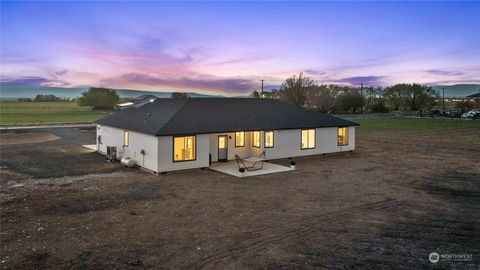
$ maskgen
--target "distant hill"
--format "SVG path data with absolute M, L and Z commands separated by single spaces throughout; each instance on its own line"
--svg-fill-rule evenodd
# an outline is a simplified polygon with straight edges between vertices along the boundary
M 0 83 L 0 98 L 32 98 L 39 94 L 47 95 L 49 94 L 64 98 L 73 98 L 81 96 L 81 93 L 88 90 L 88 86 L 72 88 L 55 87 L 39 86 L 23 85 L 4 83 Z M 440 92 L 440 96 L 442 93 L 442 89 L 445 88 L 445 97 L 463 97 L 480 92 L 480 84 L 459 84 L 455 85 L 433 85 L 432 88 Z M 154 95 L 160 98 L 170 97 L 171 93 L 172 92 L 146 91 L 130 89 L 115 89 L 121 98 L 131 98 L 143 95 Z M 187 92 L 190 96 L 199 98 L 204 97 L 223 97 L 220 95 L 213 95 L 201 94 L 194 92 Z
M 456 97 L 461 98 L 480 92 L 480 84 L 459 84 L 455 85 L 434 85 L 431 87 L 435 90 L 439 91 L 440 95 L 442 95 L 442 90 L 445 89 L 445 97 Z
M 160 98 L 169 98 L 172 92 L 158 92 L 146 91 L 127 89 L 115 89 L 120 97 L 123 98 L 132 98 L 137 97 L 143 95 L 154 95 Z M 202 94 L 194 92 L 187 92 L 187 94 L 191 97 L 197 98 L 216 97 L 223 97 L 220 95 L 212 95 Z
M 64 98 L 73 98 L 81 96 L 82 92 L 87 91 L 88 87 L 67 88 L 59 87 L 34 86 L 3 83 L 0 83 L 0 98 L 32 98 L 39 94 L 48 95 L 49 94 Z M 145 91 L 129 89 L 115 89 L 121 98 L 131 98 L 136 97 L 142 95 L 154 95 L 160 98 L 164 98 L 170 96 L 172 92 L 165 92 Z M 191 97 L 195 97 L 199 98 L 204 97 L 223 97 L 220 95 L 211 95 L 201 94 L 194 92 L 187 92 Z
M 4 83 L 0 83 L 0 94 L 1 98 L 32 98 L 39 94 L 48 95 L 49 94 L 64 98 L 73 98 L 81 95 L 81 93 L 87 90 L 87 87 L 83 88 L 71 88 L 53 87 L 39 86 L 23 85 Z

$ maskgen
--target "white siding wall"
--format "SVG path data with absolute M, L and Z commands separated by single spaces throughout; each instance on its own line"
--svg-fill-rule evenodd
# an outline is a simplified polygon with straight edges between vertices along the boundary
M 117 147 L 117 155 L 119 158 L 128 157 L 136 161 L 137 165 L 156 172 L 158 171 L 158 138 L 154 136 L 149 135 L 132 131 L 129 131 L 129 145 L 124 147 L 123 148 L 124 140 L 124 130 L 107 126 L 97 125 L 97 148 L 99 153 L 106 154 L 106 146 L 113 146 Z M 98 135 L 101 135 L 101 144 L 98 144 Z M 141 149 L 145 151 L 145 155 L 140 154 Z
M 190 161 L 173 162 L 173 136 L 163 136 L 157 137 L 140 133 L 129 131 L 129 146 L 123 148 L 123 134 L 124 130 L 111 127 L 97 125 L 97 135 L 101 135 L 103 143 L 99 144 L 97 139 L 97 148 L 100 153 L 106 154 L 106 146 L 116 146 L 119 158 L 127 156 L 135 160 L 137 164 L 150 170 L 157 172 L 164 172 L 187 169 L 200 168 L 209 166 L 209 154 L 212 154 L 212 162 L 218 161 L 218 135 L 226 135 L 231 137 L 228 141 L 228 160 L 234 160 L 236 154 L 243 158 L 259 155 L 265 149 L 267 159 L 274 159 L 354 150 L 355 148 L 355 127 L 349 127 L 349 144 L 345 146 L 337 146 L 337 128 L 316 128 L 316 140 L 315 149 L 300 150 L 301 129 L 283 130 L 274 130 L 274 147 L 272 148 L 264 148 L 264 131 L 262 131 L 261 138 L 261 148 L 252 147 L 252 132 L 245 132 L 245 147 L 235 147 L 235 133 L 202 134 L 196 136 L 196 160 Z M 147 153 L 144 157 L 139 153 L 143 149 Z
M 185 161 L 173 162 L 173 136 L 162 136 L 158 137 L 158 172 L 165 172 L 179 170 L 198 168 L 207 167 L 209 166 L 209 135 L 196 135 L 196 160 L 189 161 Z
M 316 141 L 314 149 L 301 150 L 301 129 L 287 130 L 274 130 L 274 148 L 265 148 L 266 152 L 266 158 L 271 159 L 286 158 L 290 157 L 311 155 L 336 152 L 355 150 L 355 127 L 349 127 L 349 144 L 345 146 L 337 146 L 337 133 L 338 131 L 336 127 L 331 127 L 327 128 L 317 128 L 315 133 Z
M 234 160 L 236 154 L 243 158 L 260 155 L 263 150 L 266 150 L 266 158 L 271 159 L 286 158 L 290 157 L 311 155 L 336 152 L 355 150 L 355 126 L 349 127 L 349 144 L 345 146 L 338 146 L 337 139 L 338 132 L 337 127 L 321 128 L 316 128 L 316 140 L 315 149 L 311 149 L 301 150 L 301 129 L 281 130 L 274 130 L 274 148 L 264 148 L 264 131 L 261 131 L 261 148 L 252 147 L 252 132 L 245 132 L 245 136 L 246 142 L 245 147 L 235 147 L 235 133 L 227 133 L 209 134 L 210 146 L 210 152 L 212 155 L 212 162 L 218 161 L 218 135 L 224 135 L 231 136 L 228 145 L 228 160 Z
M 356 140 L 356 126 L 353 126 L 349 127 L 349 146 L 352 148 L 347 150 L 355 150 Z

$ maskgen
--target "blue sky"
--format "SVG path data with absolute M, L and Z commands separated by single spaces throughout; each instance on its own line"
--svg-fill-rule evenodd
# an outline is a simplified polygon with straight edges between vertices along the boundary
M 1 2 L 1 78 L 3 82 L 71 87 L 83 85 L 150 90 L 183 90 L 231 95 L 248 93 L 259 88 L 259 79 L 264 79 L 268 88 L 277 87 L 286 77 L 303 72 L 319 83 L 386 85 L 403 82 L 414 82 L 432 84 L 480 83 L 480 15 L 480 2 Z

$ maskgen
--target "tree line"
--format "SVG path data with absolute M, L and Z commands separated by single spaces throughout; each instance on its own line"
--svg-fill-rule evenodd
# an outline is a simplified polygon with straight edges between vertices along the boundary
M 25 102 L 58 102 L 67 100 L 65 98 L 61 98 L 54 95 L 47 95 L 37 94 L 34 99 L 30 98 L 18 98 L 18 101 Z
M 438 93 L 428 86 L 417 84 L 398 84 L 388 87 L 356 87 L 337 85 L 321 85 L 317 84 L 310 78 L 300 73 L 298 76 L 294 75 L 283 82 L 280 88 L 261 93 L 254 91 L 250 96 L 256 98 L 271 98 L 280 99 L 300 107 L 305 107 L 327 113 L 365 113 L 369 112 L 376 113 L 381 113 L 391 111 L 401 111 L 405 112 L 430 110 L 434 106 L 435 100 L 439 98 Z M 119 103 L 120 99 L 118 95 L 114 89 L 92 87 L 87 91 L 82 93 L 78 100 L 80 106 L 90 106 L 96 109 L 112 109 Z M 34 101 L 60 101 L 61 99 L 52 95 L 37 95 Z M 189 98 L 188 93 L 176 92 L 172 92 L 171 98 L 176 99 L 180 99 Z
M 276 98 L 301 107 L 306 107 L 327 113 L 365 113 L 369 112 L 376 113 L 380 113 L 392 111 L 399 111 L 406 112 L 431 110 L 435 103 L 435 100 L 439 98 L 439 94 L 429 86 L 417 84 L 398 84 L 384 88 L 380 87 L 357 87 L 337 85 L 321 85 L 317 84 L 310 78 L 300 73 L 300 75 L 295 75 L 285 80 L 279 89 L 275 89 L 270 91 L 261 93 L 254 91 L 250 96 L 254 98 Z

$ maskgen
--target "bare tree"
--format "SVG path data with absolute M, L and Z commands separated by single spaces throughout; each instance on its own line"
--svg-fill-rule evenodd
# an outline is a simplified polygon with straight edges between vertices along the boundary
M 302 107 L 306 105 L 308 91 L 315 85 L 312 79 L 303 75 L 301 72 L 298 77 L 294 75 L 286 80 L 282 85 L 280 91 L 280 99 L 292 104 Z
M 385 89 L 384 96 L 387 103 L 393 110 L 412 111 L 420 111 L 423 109 L 432 109 L 435 99 L 439 97 L 438 93 L 430 87 L 424 85 L 416 84 L 397 84 L 392 86 Z
M 384 89 L 384 97 L 388 106 L 393 110 L 395 111 L 399 110 L 402 104 L 403 96 L 403 92 L 404 84 L 398 84 L 391 86 Z
M 272 90 L 267 90 L 265 91 L 261 94 L 257 91 L 256 90 L 252 92 L 249 96 L 251 98 L 261 98 L 274 99 L 278 99 L 280 94 L 280 91 L 276 89 L 270 89 Z
M 321 112 L 332 112 L 335 106 L 336 102 L 336 95 L 334 91 L 330 87 L 326 85 L 322 85 L 318 86 L 314 86 L 309 90 L 307 94 L 308 106 L 313 108 Z
M 337 97 L 337 106 L 339 106 L 343 111 L 347 112 L 351 109 L 353 114 L 355 114 L 357 109 L 363 107 L 364 105 L 364 99 L 360 92 L 355 90 L 354 88 L 344 92 Z
M 254 98 L 260 98 L 260 95 L 258 91 L 256 90 L 252 92 L 249 96 L 249 97 Z

